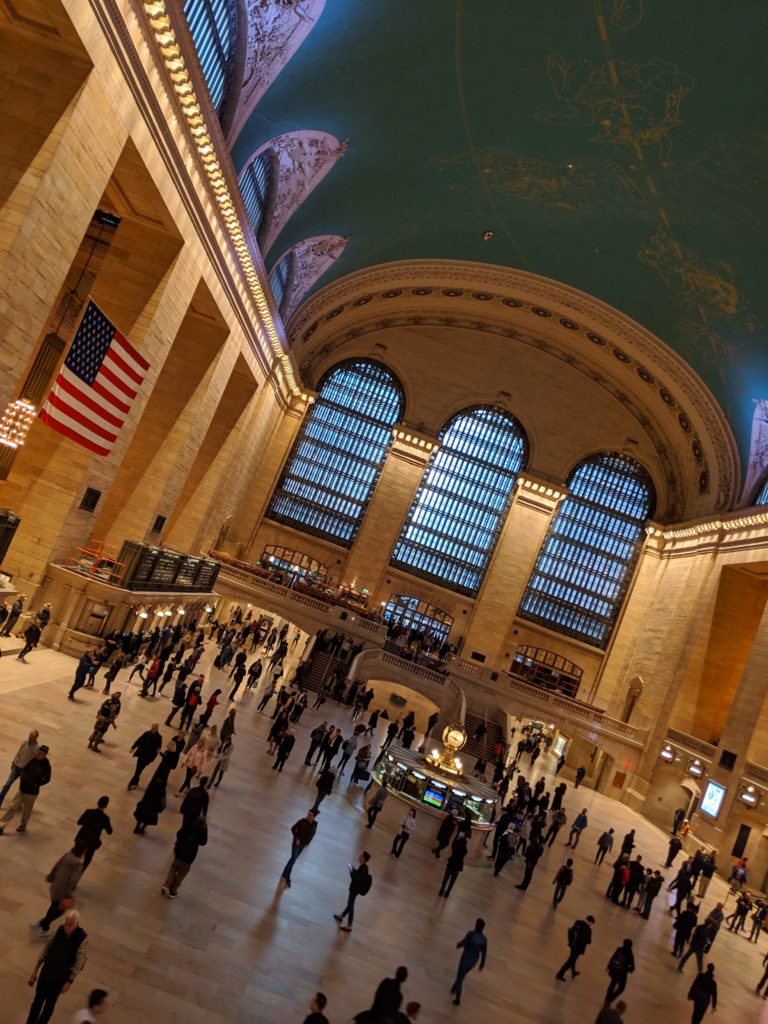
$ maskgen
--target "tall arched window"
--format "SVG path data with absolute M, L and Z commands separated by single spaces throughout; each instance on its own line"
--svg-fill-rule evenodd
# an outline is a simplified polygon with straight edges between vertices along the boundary
M 268 509 L 267 516 L 348 547 L 353 543 L 361 524 L 392 440 L 392 427 L 402 418 L 403 396 L 400 384 L 388 369 L 373 361 L 355 360 L 337 366 L 323 378 L 316 401 L 309 411 L 285 467 Z
M 391 564 L 465 594 L 474 595 L 478 591 L 508 510 L 516 477 L 526 459 L 527 443 L 521 427 L 513 417 L 499 408 L 481 407 L 460 413 L 450 420 L 440 435 L 441 445 L 432 456 L 391 557 Z
M 243 200 L 253 232 L 257 236 L 264 219 L 268 205 L 272 173 L 272 164 L 269 151 L 258 154 L 244 169 L 239 176 L 239 186 Z
M 206 83 L 211 101 L 218 114 L 221 110 L 224 101 L 235 40 L 233 28 L 234 4 L 229 0 L 185 0 L 183 10 Z
M 289 252 L 275 265 L 269 276 L 269 282 L 278 311 L 282 311 L 291 272 L 293 259 L 293 253 Z
M 759 506 L 768 504 L 768 478 L 767 476 L 759 490 L 753 503 L 755 506 Z
M 561 504 L 538 556 L 519 610 L 521 616 L 600 648 L 606 647 L 630 582 L 645 532 L 645 523 L 653 511 L 655 500 L 653 485 L 645 469 L 630 457 L 617 453 L 603 453 L 579 463 L 568 482 L 570 494 Z

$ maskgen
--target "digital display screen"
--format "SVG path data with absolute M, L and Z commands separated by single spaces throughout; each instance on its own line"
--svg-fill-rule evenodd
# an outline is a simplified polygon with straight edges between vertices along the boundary
M 699 810 L 711 817 L 716 818 L 719 814 L 726 791 L 724 787 L 712 781 L 709 781 L 701 801 Z
M 422 800 L 424 803 L 437 808 L 441 808 L 445 797 L 445 791 L 428 785 L 425 790 Z

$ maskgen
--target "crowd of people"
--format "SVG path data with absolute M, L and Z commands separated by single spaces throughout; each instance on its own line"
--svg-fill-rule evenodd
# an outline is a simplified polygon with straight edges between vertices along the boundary
M 166 807 L 171 776 L 181 767 L 184 779 L 176 780 L 180 819 L 159 893 L 173 901 L 207 841 L 211 789 L 220 787 L 235 749 L 238 692 L 259 689 L 261 696 L 256 711 L 268 721 L 267 751 L 274 759 L 271 769 L 282 773 L 297 743 L 296 728 L 310 699 L 303 685 L 312 652 L 295 673 L 286 671 L 286 659 L 302 639 L 286 622 L 278 629 L 266 615 L 253 620 L 241 610 L 225 623 L 210 622 L 204 629 L 171 627 L 143 636 L 111 634 L 79 659 L 68 698 L 78 704 L 77 691 L 95 686 L 101 672 L 103 698 L 86 748 L 100 754 L 120 716 L 122 692 L 110 687 L 126 671 L 125 687 L 138 674 L 139 697 L 153 700 L 173 681 L 167 725 L 173 734 L 165 738 L 157 721 L 134 737 L 129 749 L 134 768 L 126 765 L 126 790 L 144 787 L 133 813 L 136 835 L 157 824 Z M 609 857 L 609 876 L 604 899 L 633 914 L 628 936 L 606 959 L 608 982 L 598 1024 L 620 1024 L 627 1007 L 621 997 L 635 968 L 632 934 L 650 918 L 662 890 L 669 893 L 670 943 L 681 973 L 692 956 L 698 968 L 689 990 L 694 1024 L 718 1004 L 715 967 L 708 959 L 723 923 L 737 934 L 751 917 L 750 940 L 759 940 L 768 905 L 743 891 L 727 919 L 722 901 L 702 909 L 716 864 L 712 853 L 699 849 L 668 878 L 644 860 L 632 829 L 620 841 L 611 827 L 594 836 L 588 856 L 599 870 Z M 505 744 L 497 740 L 488 755 L 499 800 L 492 832 L 486 837 L 490 876 L 498 882 L 515 872 L 518 891 L 539 884 L 541 866 L 550 860 L 553 910 L 567 901 L 575 876 L 586 868 L 574 852 L 590 829 L 588 808 L 566 803 L 576 786 L 533 775 L 543 738 L 528 730 L 509 757 Z M 414 711 L 388 722 L 382 744 L 370 740 L 387 711 L 370 710 L 376 694 L 363 680 L 333 677 L 317 692 L 315 707 L 334 700 L 338 713 L 312 726 L 301 766 L 314 768 L 312 807 L 290 827 L 290 855 L 279 878 L 289 889 L 298 859 L 317 838 L 319 810 L 349 769 L 349 785 L 363 785 L 367 828 L 373 830 L 389 794 L 386 784 L 375 784 L 370 769 L 394 742 L 409 748 L 417 736 Z M 87 963 L 88 937 L 76 906 L 82 877 L 105 839 L 113 835 L 107 794 L 79 814 L 74 842 L 47 872 L 49 904 L 36 928 L 46 942 L 28 982 L 35 988 L 28 1024 L 42 1024 L 52 1017 L 58 997 L 75 982 Z M 9 775 L 0 792 L 0 807 L 18 783 L 10 803 L 3 811 L 0 833 L 19 815 L 18 833 L 27 830 L 39 793 L 53 781 L 48 747 L 33 728 L 14 754 Z M 446 855 L 438 895 L 448 900 L 463 871 L 473 833 L 470 810 L 452 807 L 435 828 L 432 853 L 437 861 Z M 360 1024 L 391 1024 L 418 1019 L 419 1002 L 404 1002 L 402 989 L 409 972 L 402 966 L 392 978 L 382 980 L 370 1007 L 353 1018 Z M 374 886 L 372 852 L 363 848 L 348 866 L 347 904 L 333 916 L 342 931 L 352 931 L 357 905 Z M 567 959 L 553 975 L 559 983 L 578 977 L 577 964 L 595 942 L 597 911 L 593 906 L 567 928 Z M 467 973 L 485 968 L 488 946 L 483 918 L 458 941 L 459 963 L 450 994 L 459 1006 Z M 399 861 L 417 826 L 417 811 L 411 807 L 396 830 L 389 856 Z M 108 1008 L 108 992 L 94 988 L 78 1020 L 94 1020 Z M 313 994 L 305 1024 L 327 1024 L 327 996 L 321 992 Z M 671 869 L 681 849 L 680 830 L 686 823 L 676 813 L 665 868 Z M 312 649 L 341 653 L 349 637 L 316 636 Z M 217 645 L 210 680 L 196 670 L 208 642 Z M 742 886 L 747 878 L 746 860 L 733 866 L 732 881 Z M 768 994 L 768 955 L 756 992 Z M 434 713 L 419 733 L 425 741 L 437 720 Z M 350 664 L 354 657 L 351 643 L 344 659 Z M 551 852 L 557 842 L 569 855 Z

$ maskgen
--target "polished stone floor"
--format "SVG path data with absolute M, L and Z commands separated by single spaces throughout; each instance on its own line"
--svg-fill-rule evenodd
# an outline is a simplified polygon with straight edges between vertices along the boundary
M 497 882 L 485 868 L 465 869 L 448 901 L 436 895 L 443 871 L 422 846 L 412 843 L 398 863 L 388 856 L 392 837 L 381 828 L 365 830 L 360 790 L 343 784 L 323 805 L 316 840 L 295 866 L 292 889 L 286 891 L 277 881 L 289 851 L 289 826 L 308 809 L 314 794 L 311 771 L 302 766 L 308 733 L 319 715 L 306 712 L 299 728 L 297 746 L 282 775 L 272 772 L 264 741 L 270 719 L 256 713 L 258 694 L 238 698 L 236 747 L 229 773 L 210 804 L 208 846 L 202 850 L 174 903 L 159 894 L 178 822 L 178 799 L 172 796 L 157 828 L 140 837 L 132 833 L 136 793 L 125 792 L 133 763 L 127 748 L 151 722 L 164 720 L 170 706 L 166 699 L 142 700 L 124 671 L 113 688 L 124 691 L 123 712 L 100 756 L 87 751 L 86 743 L 101 697 L 100 690 L 80 692 L 77 704 L 65 700 L 75 661 L 42 648 L 23 665 L 10 656 L 0 659 L 0 759 L 4 765 L 32 726 L 51 749 L 53 780 L 40 796 L 26 835 L 9 832 L 0 840 L 0 1022 L 24 1021 L 31 994 L 25 983 L 41 946 L 28 929 L 48 905 L 45 873 L 72 842 L 80 812 L 108 793 L 115 836 L 107 838 L 80 886 L 79 907 L 91 944 L 85 974 L 60 1002 L 54 1020 L 67 1020 L 91 987 L 108 988 L 113 1006 L 105 1022 L 289 1024 L 303 1020 L 310 997 L 318 988 L 328 993 L 331 1024 L 340 1024 L 368 1005 L 377 982 L 402 962 L 411 969 L 405 996 L 422 1002 L 421 1024 L 449 1021 L 593 1022 L 607 984 L 606 963 L 623 937 L 634 939 L 638 967 L 626 990 L 626 1021 L 659 1024 L 690 1020 L 687 990 L 695 973 L 692 959 L 681 977 L 670 954 L 671 920 L 660 897 L 648 923 L 604 899 L 610 869 L 592 866 L 595 839 L 610 824 L 620 836 L 635 826 L 643 859 L 653 867 L 662 863 L 667 841 L 661 832 L 619 804 L 587 790 L 567 794 L 569 818 L 583 805 L 589 809 L 590 825 L 575 855 L 575 881 L 558 911 L 551 910 L 552 877 L 568 852 L 562 842 L 546 852 L 527 893 L 514 889 L 522 870 L 515 860 Z M 752 994 L 768 942 L 751 945 L 743 937 L 721 933 L 712 952 L 720 988 L 719 1018 L 727 1022 L 756 1021 L 767 1004 Z M 468 976 L 461 1008 L 452 1006 L 448 992 L 458 959 L 455 945 L 479 914 L 486 918 L 490 954 L 485 972 Z M 365 846 L 372 854 L 373 888 L 360 900 L 353 933 L 341 933 L 331 916 L 345 905 L 347 866 Z M 595 915 L 594 943 L 581 962 L 581 977 L 560 985 L 552 976 L 566 955 L 566 931 L 574 918 Z M 350 712 L 327 703 L 321 714 L 347 727 Z M 208 669 L 207 691 L 226 682 L 218 670 Z M 724 896 L 724 884 L 711 885 L 705 908 Z

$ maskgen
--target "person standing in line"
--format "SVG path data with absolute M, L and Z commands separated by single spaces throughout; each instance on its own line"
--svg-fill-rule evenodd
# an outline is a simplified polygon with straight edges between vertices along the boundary
M 553 880 L 554 890 L 552 905 L 555 910 L 562 900 L 568 888 L 573 883 L 573 862 L 571 858 L 568 858 L 565 864 L 560 867 Z
M 71 850 L 58 859 L 46 877 L 48 883 L 51 901 L 47 911 L 37 926 L 41 935 L 48 933 L 51 923 L 72 907 L 77 886 L 83 871 L 83 859 L 85 852 L 85 846 L 77 842 Z
M 177 833 L 173 856 L 165 882 L 161 887 L 161 894 L 170 899 L 175 899 L 178 894 L 178 889 L 189 871 L 197 856 L 200 847 L 207 844 L 208 838 L 206 822 L 203 818 L 199 818 L 190 828 L 183 825 Z
M 319 810 L 320 805 L 326 797 L 331 795 L 336 777 L 334 770 L 329 767 L 324 767 L 321 771 L 316 782 L 317 795 L 312 809 L 316 814 Z
M 629 973 L 634 973 L 635 965 L 632 940 L 626 939 L 614 952 L 606 968 L 610 979 L 605 998 L 605 1005 L 612 1003 L 625 989 Z
M 714 977 L 715 965 L 709 962 L 705 971 L 698 975 L 691 986 L 688 993 L 688 1000 L 693 1002 L 693 1010 L 690 1024 L 701 1024 L 706 1012 L 711 1004 L 713 1014 L 717 1007 L 717 984 Z
M 573 979 L 581 973 L 575 969 L 580 956 L 585 953 L 587 947 L 592 941 L 592 926 L 595 922 L 593 915 L 588 915 L 585 920 L 577 919 L 568 930 L 568 944 L 570 952 L 568 958 L 555 975 L 556 979 L 560 981 L 565 981 L 565 971 L 570 970 Z
M 59 996 L 67 992 L 85 966 L 88 946 L 86 933 L 80 926 L 80 914 L 72 909 L 65 914 L 64 923 L 59 926 L 42 951 L 28 980 L 28 985 L 35 988 L 35 994 L 27 1019 L 27 1024 L 45 1024 L 51 1019 Z
M 365 895 L 370 891 L 372 880 L 368 865 L 371 858 L 367 851 L 363 851 L 359 857 L 357 866 L 348 865 L 350 876 L 347 904 L 341 914 L 333 914 L 334 918 L 339 924 L 342 931 L 351 932 L 353 924 L 355 903 L 358 896 Z M 348 925 L 342 924 L 346 916 Z
M 583 808 L 581 812 L 575 817 L 566 846 L 576 849 L 581 835 L 588 825 L 587 809 Z
M 82 869 L 83 873 L 92 861 L 94 852 L 102 846 L 101 836 L 104 831 L 111 836 L 113 832 L 110 819 L 106 812 L 109 801 L 109 796 L 101 796 L 98 801 L 96 808 L 87 809 L 81 815 L 77 822 L 80 828 L 75 838 L 75 844 L 83 845 L 85 849 Z
M 378 815 L 383 807 L 388 795 L 387 783 L 383 783 L 371 800 L 368 805 L 367 812 L 368 823 L 365 827 L 368 829 L 372 829 Z
M 8 792 L 15 781 L 20 778 L 23 770 L 33 759 L 37 754 L 39 747 L 38 742 L 39 734 L 38 730 L 31 730 L 27 738 L 20 746 L 11 762 L 9 775 L 0 792 L 0 807 Z
M 136 760 L 136 767 L 133 775 L 127 786 L 128 792 L 139 784 L 140 777 L 145 768 L 156 759 L 162 746 L 162 736 L 159 732 L 159 723 L 153 723 L 150 728 L 139 736 L 129 749 Z
M 291 887 L 291 875 L 294 864 L 299 857 L 309 845 L 314 837 L 317 829 L 316 814 L 315 810 L 310 810 L 304 818 L 298 820 L 291 828 L 292 841 L 290 858 L 283 869 L 281 876 L 287 887 Z
M 22 612 L 24 603 L 27 595 L 19 594 L 18 598 L 12 603 L 10 612 L 6 619 L 4 628 L 0 632 L 0 637 L 9 637 L 13 628 L 18 620 Z
M 543 853 L 543 846 L 540 841 L 536 840 L 529 843 L 524 855 L 525 863 L 524 875 L 521 883 L 516 886 L 517 889 L 523 890 L 527 890 L 534 873 L 537 864 Z
M 41 628 L 34 622 L 30 623 L 22 634 L 25 641 L 24 646 L 16 659 L 26 664 L 26 655 L 36 648 L 39 642 L 41 634 Z
M 305 1018 L 303 1024 L 330 1024 L 323 1011 L 327 1005 L 327 998 L 325 994 L 321 992 L 316 992 L 309 1005 L 310 1013 Z
M 485 922 L 482 918 L 477 918 L 474 929 L 468 932 L 457 944 L 456 948 L 462 951 L 455 980 L 449 992 L 454 996 L 453 1002 L 456 1006 L 460 1005 L 464 980 L 467 974 L 479 963 L 479 972 L 484 969 L 486 961 L 488 945 L 484 934 Z
M 463 870 L 464 862 L 468 849 L 467 836 L 460 830 L 452 845 L 438 895 L 447 899 L 459 875 Z
M 283 768 L 295 744 L 295 734 L 292 727 L 288 726 L 278 745 L 277 750 L 276 759 L 272 767 L 272 769 L 282 773 Z
M 404 848 L 415 828 L 416 810 L 411 806 L 402 822 L 399 831 L 394 838 L 390 855 L 399 860 Z
M 70 1024 L 96 1024 L 97 1018 L 106 1013 L 108 1008 L 108 997 L 109 993 L 104 989 L 98 988 L 92 990 L 88 996 L 86 1008 L 76 1012 Z
M 16 831 L 20 833 L 25 832 L 41 787 L 48 784 L 51 778 L 51 767 L 48 758 L 49 749 L 47 745 L 41 745 L 35 755 L 21 771 L 19 783 L 19 790 L 1 820 L 0 829 L 0 837 L 4 834 L 5 824 L 21 811 L 21 821 Z
M 596 864 L 601 865 L 607 853 L 609 853 L 613 847 L 614 837 L 614 829 L 610 828 L 601 834 L 597 841 L 597 851 L 594 862 Z

